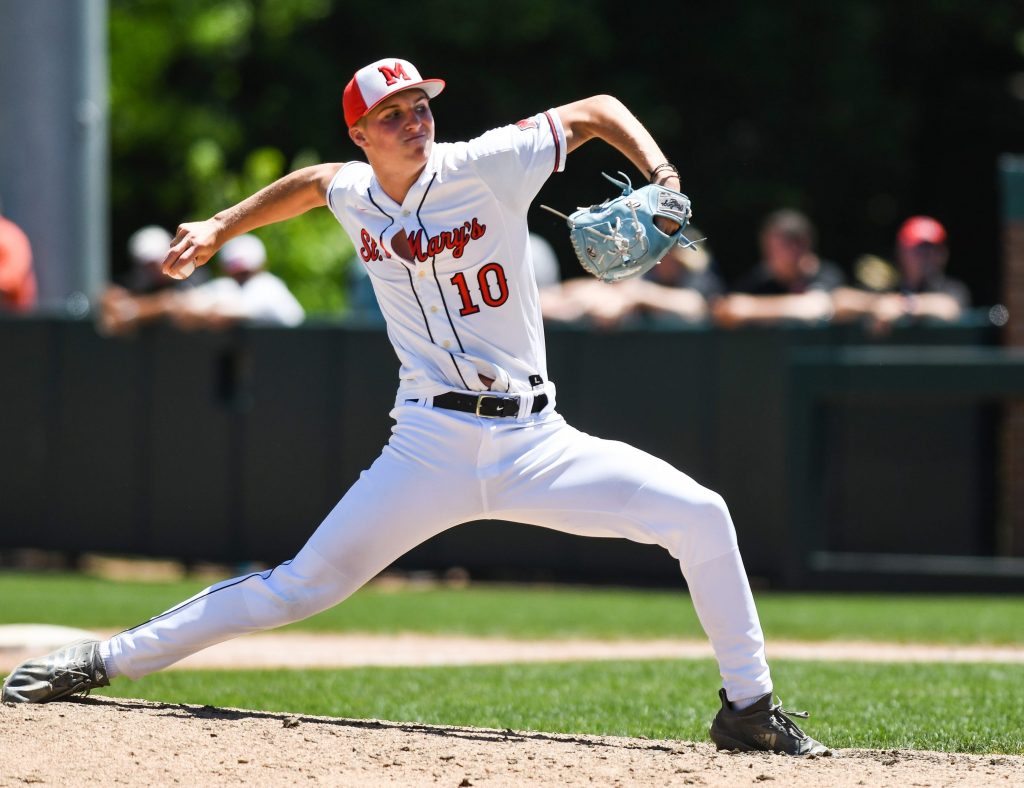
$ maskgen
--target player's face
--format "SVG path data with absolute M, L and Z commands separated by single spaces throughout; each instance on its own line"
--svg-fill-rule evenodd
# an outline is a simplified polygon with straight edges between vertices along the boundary
M 412 89 L 394 94 L 373 110 L 359 127 L 353 129 L 352 136 L 354 141 L 364 149 L 369 157 L 413 164 L 425 164 L 434 138 L 434 123 L 427 96 L 422 90 Z

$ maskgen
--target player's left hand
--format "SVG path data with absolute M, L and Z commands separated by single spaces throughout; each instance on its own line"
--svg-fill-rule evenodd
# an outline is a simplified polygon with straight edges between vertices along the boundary
M 221 225 L 216 219 L 209 219 L 204 221 L 184 223 L 180 225 L 162 264 L 162 273 L 176 279 L 185 279 L 193 273 L 196 268 L 206 264 L 224 242 L 220 239 Z
M 671 220 L 661 216 L 654 217 L 654 223 L 661 231 L 667 235 L 673 235 L 681 228 L 680 224 Z

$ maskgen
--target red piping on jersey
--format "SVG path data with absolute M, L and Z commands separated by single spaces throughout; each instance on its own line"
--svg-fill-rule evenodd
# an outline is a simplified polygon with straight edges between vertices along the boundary
M 557 172 L 560 161 L 560 142 L 554 122 L 548 111 L 543 114 L 548 121 L 550 129 L 554 139 L 555 147 L 555 160 L 553 172 Z

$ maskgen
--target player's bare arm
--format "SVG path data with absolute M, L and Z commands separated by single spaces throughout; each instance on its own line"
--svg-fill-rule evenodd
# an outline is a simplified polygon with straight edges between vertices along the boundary
M 649 132 L 621 101 L 609 95 L 598 95 L 556 108 L 565 130 L 567 151 L 571 152 L 590 139 L 600 138 L 624 154 L 649 179 L 653 177 L 654 181 L 675 189 L 680 187 L 679 177 L 673 169 L 664 168 L 654 172 L 661 165 L 666 164 L 668 160 Z
M 314 208 L 326 205 L 327 189 L 332 179 L 342 165 L 338 163 L 326 163 L 300 169 L 286 175 L 237 204 L 203 221 L 182 223 L 178 228 L 167 255 L 162 264 L 163 273 L 174 278 L 187 278 L 195 268 L 206 264 L 222 245 L 232 238 L 259 227 L 293 218 Z

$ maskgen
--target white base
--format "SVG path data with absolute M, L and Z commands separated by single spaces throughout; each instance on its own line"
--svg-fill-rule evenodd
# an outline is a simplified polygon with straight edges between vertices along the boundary
M 72 627 L 38 624 L 15 624 L 0 626 L 0 651 L 20 651 L 24 650 L 44 652 L 52 650 L 71 642 L 83 639 L 103 639 L 97 633 Z

